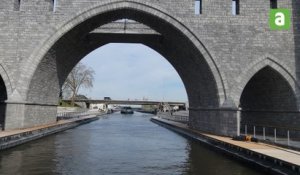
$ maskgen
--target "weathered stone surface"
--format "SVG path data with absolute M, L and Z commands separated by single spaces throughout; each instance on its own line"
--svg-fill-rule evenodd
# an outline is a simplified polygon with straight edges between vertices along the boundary
M 299 88 L 300 28 L 300 6 L 299 1 L 290 0 L 278 1 L 278 7 L 291 9 L 293 14 L 291 31 L 271 31 L 268 24 L 270 5 L 270 1 L 253 0 L 249 1 L 240 1 L 240 15 L 235 16 L 231 15 L 231 1 L 217 0 L 203 0 L 203 15 L 194 15 L 194 1 L 188 0 L 56 0 L 55 11 L 51 0 L 21 0 L 20 8 L 15 0 L 0 2 L 0 74 L 3 80 L 0 84 L 0 90 L 8 96 L 1 100 L 6 102 L 5 121 L 5 127 L 9 129 L 33 126 L 54 121 L 59 90 L 70 70 L 87 54 L 99 47 L 111 42 L 139 42 L 152 48 L 161 54 L 174 66 L 185 85 L 188 95 L 190 105 L 192 109 L 190 125 L 195 128 L 224 135 L 233 135 L 236 130 L 236 111 L 238 107 L 252 111 L 280 111 L 283 115 L 277 116 L 287 125 L 298 118 L 299 104 Z M 129 35 L 121 37 L 116 35 L 97 38 L 89 33 L 96 29 L 113 21 L 124 18 L 131 19 L 151 28 L 160 34 L 162 38 L 140 37 L 133 38 Z M 260 122 L 263 117 L 269 118 L 273 115 L 265 115 L 266 112 L 258 115 L 249 112 L 244 119 L 250 122 Z M 272 80 L 265 84 L 263 89 L 257 82 L 249 81 L 259 72 L 264 75 L 258 76 L 258 82 L 268 77 Z M 263 104 L 258 107 L 253 104 L 261 100 L 263 95 Z M 280 102 L 286 103 L 277 108 Z M 289 114 L 285 119 L 284 112 Z M 240 104 L 240 100 L 244 102 L 244 106 Z M 289 117 L 292 111 L 294 117 Z M 260 71 L 267 67 L 267 71 Z M 253 94 L 251 98 L 246 94 Z M 1 87 L 6 87 L 6 91 Z

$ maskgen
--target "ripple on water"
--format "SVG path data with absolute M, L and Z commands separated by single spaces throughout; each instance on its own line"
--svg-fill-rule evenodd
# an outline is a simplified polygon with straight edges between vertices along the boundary
M 0 152 L 0 174 L 31 174 L 29 175 L 37 174 L 50 175 L 54 174 L 69 175 L 81 175 L 85 174 L 94 175 L 160 175 L 191 175 L 208 174 L 253 175 L 260 174 L 242 165 L 223 156 L 211 151 L 172 132 L 149 121 L 151 116 L 138 113 L 128 116 L 116 113 L 91 123 L 51 136 L 8 150 Z

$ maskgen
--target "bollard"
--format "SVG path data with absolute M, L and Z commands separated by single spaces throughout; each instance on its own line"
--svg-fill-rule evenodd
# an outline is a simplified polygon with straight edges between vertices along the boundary
M 245 125 L 245 135 L 247 135 L 247 125 Z
M 239 107 L 237 111 L 237 136 L 240 136 L 241 134 L 241 112 L 242 108 Z
M 266 140 L 265 131 L 265 127 L 263 127 L 263 140 Z
M 290 145 L 290 133 L 288 129 L 287 134 L 287 143 L 289 147 Z
M 277 142 L 276 129 L 275 127 L 274 129 L 274 138 L 275 144 Z
M 256 137 L 256 127 L 254 125 L 253 130 L 253 136 Z

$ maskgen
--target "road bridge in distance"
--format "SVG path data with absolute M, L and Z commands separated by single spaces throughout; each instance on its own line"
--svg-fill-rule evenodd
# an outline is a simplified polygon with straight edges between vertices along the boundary
M 75 100 L 75 102 L 83 102 L 87 104 L 106 104 L 123 105 L 158 105 L 164 103 L 166 103 L 171 106 L 177 106 L 185 108 L 186 107 L 186 103 L 182 102 L 169 102 L 155 101 L 131 100 L 106 100 L 88 99 L 83 99 L 81 100 Z M 71 102 L 71 100 L 62 100 L 66 102 Z

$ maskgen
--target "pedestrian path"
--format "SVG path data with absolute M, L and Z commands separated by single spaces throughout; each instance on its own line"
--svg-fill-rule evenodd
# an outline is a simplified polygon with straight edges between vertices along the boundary
M 65 124 L 70 123 L 75 121 L 79 121 L 81 120 L 95 117 L 97 115 L 88 115 L 90 116 L 85 116 L 78 118 L 70 120 L 61 120 L 55 123 L 51 124 L 44 125 L 40 126 L 34 127 L 23 129 L 14 130 L 6 131 L 0 131 L 0 138 L 9 136 L 23 133 L 28 132 L 39 130 L 45 128 L 53 127 L 56 126 Z
M 183 129 L 192 131 L 194 133 L 198 133 L 199 135 L 203 135 L 210 138 L 236 146 L 240 147 L 247 150 L 262 154 L 263 155 L 274 158 L 274 160 L 280 160 L 284 162 L 298 166 L 300 166 L 300 152 L 289 149 L 284 148 L 264 143 L 247 142 L 243 141 L 236 141 L 229 137 L 219 136 L 204 133 L 194 130 L 189 129 L 187 124 L 180 123 L 168 120 L 162 119 L 158 117 L 154 117 L 154 119 L 170 125 L 176 126 Z

